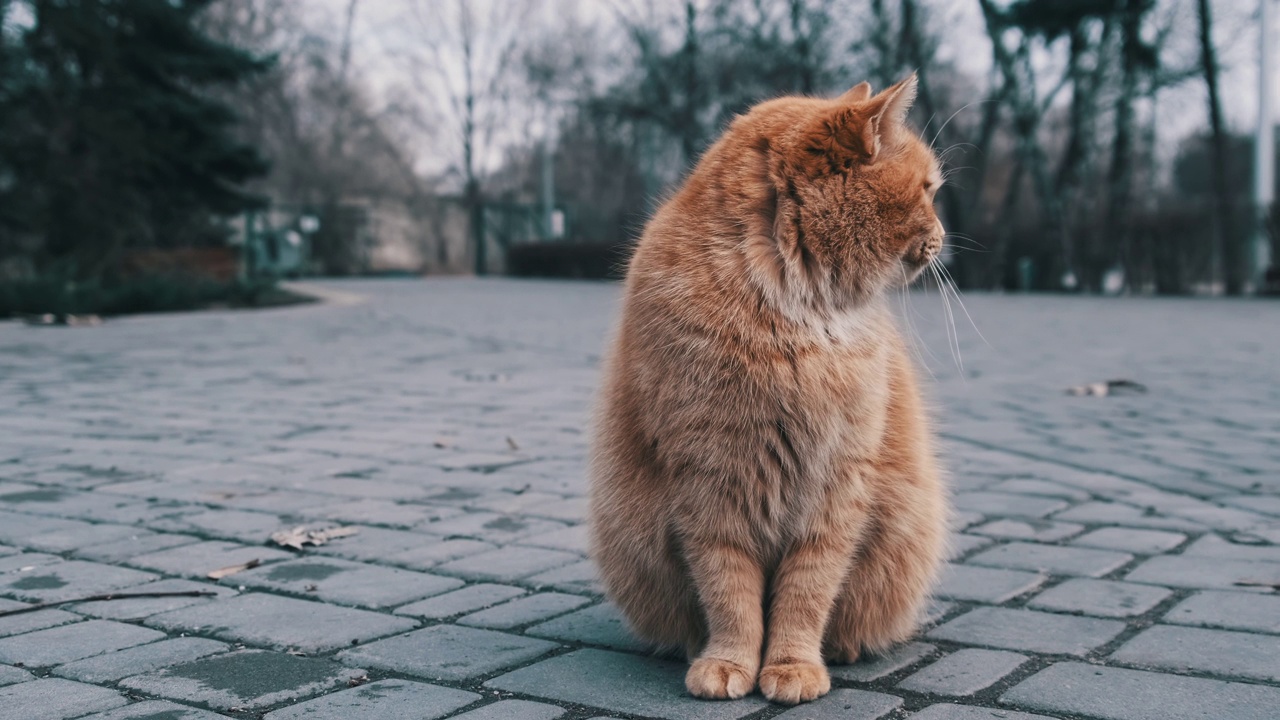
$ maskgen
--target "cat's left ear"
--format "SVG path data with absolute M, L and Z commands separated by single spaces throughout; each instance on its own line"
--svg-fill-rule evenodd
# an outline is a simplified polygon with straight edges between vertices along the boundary
M 868 156 L 868 161 L 875 161 L 887 135 L 898 131 L 903 125 L 917 94 L 918 80 L 916 73 L 912 73 L 909 77 L 888 88 L 869 100 L 859 114 L 865 118 L 860 130 L 862 145 Z

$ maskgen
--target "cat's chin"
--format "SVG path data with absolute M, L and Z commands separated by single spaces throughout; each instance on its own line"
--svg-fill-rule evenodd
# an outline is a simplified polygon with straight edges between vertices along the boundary
M 899 268 L 899 280 L 898 285 L 903 287 L 911 285 L 923 272 L 929 263 L 915 263 L 903 258 L 898 260 Z

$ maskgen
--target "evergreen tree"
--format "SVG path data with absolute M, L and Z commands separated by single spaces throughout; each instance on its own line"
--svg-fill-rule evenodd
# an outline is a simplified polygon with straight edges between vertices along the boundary
M 212 220 L 255 206 L 259 202 L 241 186 L 267 169 L 257 151 L 238 142 L 233 133 L 235 111 L 209 94 L 216 86 L 233 84 L 267 67 L 267 61 L 206 37 L 197 27 L 197 17 L 211 0 L 20 0 L 31 13 L 26 28 L 11 30 L 0 57 L 0 249 L 17 244 L 34 245 L 37 268 L 91 279 L 108 273 L 124 248 L 165 247 L 209 243 L 221 236 Z

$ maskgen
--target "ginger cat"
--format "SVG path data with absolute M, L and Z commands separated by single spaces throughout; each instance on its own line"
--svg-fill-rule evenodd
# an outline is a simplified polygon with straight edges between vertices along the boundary
M 845 664 L 911 637 L 945 553 L 947 502 L 912 364 L 883 295 L 911 280 L 940 252 L 944 232 L 932 206 L 941 171 L 931 150 L 903 124 L 917 87 L 914 75 L 875 96 L 864 82 L 834 100 L 792 97 L 764 102 L 736 120 L 648 224 L 629 267 L 621 326 L 607 367 L 592 459 L 592 545 L 609 597 L 620 607 L 637 635 L 662 647 L 683 649 L 692 661 L 685 680 L 689 692 L 701 698 L 738 698 L 758 687 L 769 700 L 790 704 L 815 699 L 831 689 L 823 658 Z

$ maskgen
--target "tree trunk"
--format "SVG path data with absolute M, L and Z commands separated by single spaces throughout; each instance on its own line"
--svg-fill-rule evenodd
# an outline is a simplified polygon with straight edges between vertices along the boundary
M 1239 239 L 1234 232 L 1230 195 L 1227 183 L 1227 140 L 1223 121 L 1219 89 L 1219 71 L 1216 51 L 1212 41 L 1212 18 L 1209 0 L 1198 0 L 1199 32 L 1202 68 L 1208 92 L 1208 109 L 1211 133 L 1211 168 L 1214 197 L 1214 210 L 1217 239 L 1217 256 L 1228 295 L 1240 295 L 1243 289 L 1243 278 Z

